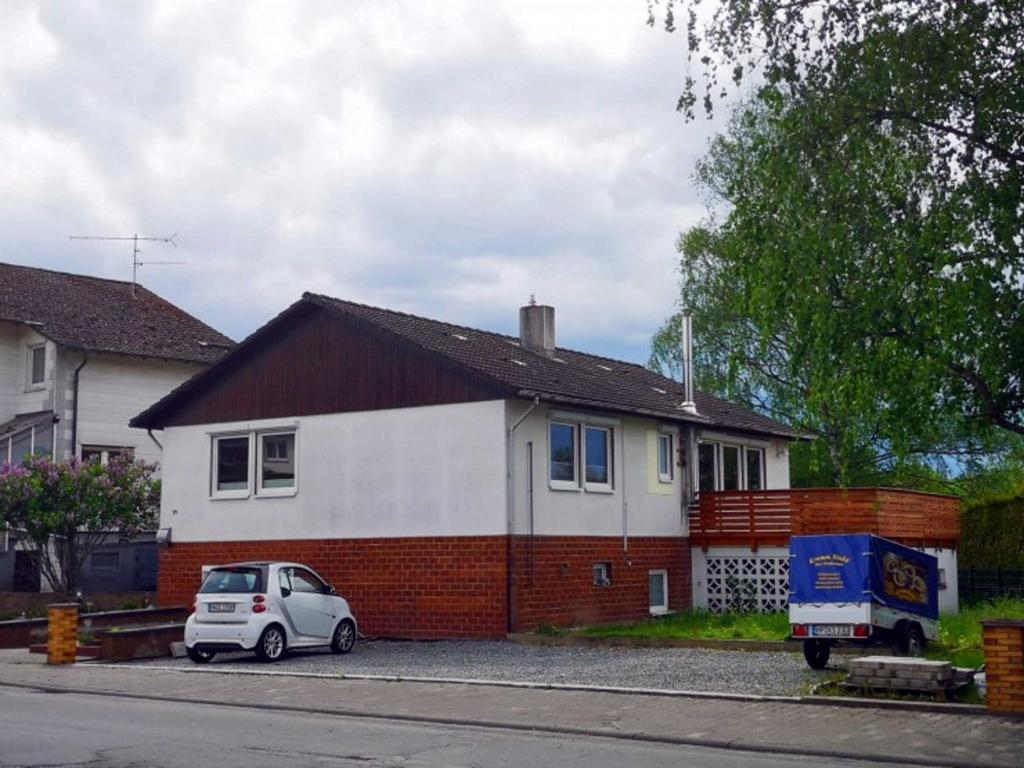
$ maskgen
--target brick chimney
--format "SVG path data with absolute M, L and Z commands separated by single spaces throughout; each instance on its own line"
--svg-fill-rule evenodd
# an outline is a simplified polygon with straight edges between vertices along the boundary
M 555 312 L 554 307 L 545 305 L 537 305 L 535 298 L 531 295 L 529 304 L 520 308 L 520 340 L 522 347 L 531 351 L 551 357 L 555 349 Z

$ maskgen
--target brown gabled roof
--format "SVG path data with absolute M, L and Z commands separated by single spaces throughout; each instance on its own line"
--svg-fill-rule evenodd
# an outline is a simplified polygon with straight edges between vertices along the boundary
M 83 350 L 211 364 L 235 344 L 232 340 L 181 309 L 138 284 L 132 296 L 132 283 L 10 264 L 0 263 L 0 321 L 31 324 L 36 331 L 59 344 Z
M 795 432 L 785 425 L 741 407 L 700 392 L 694 394 L 699 413 L 696 417 L 679 409 L 684 398 L 682 384 L 634 364 L 560 348 L 550 357 L 522 348 L 517 338 L 306 292 L 301 300 L 243 342 L 235 354 L 229 353 L 220 364 L 189 381 L 131 421 L 134 426 L 158 426 L 162 416 L 187 399 L 236 355 L 258 343 L 265 330 L 286 320 L 298 306 L 312 304 L 345 318 L 385 331 L 434 354 L 440 355 L 469 373 L 479 375 L 520 396 L 573 406 L 637 414 L 676 421 L 687 421 L 732 430 L 794 438 Z

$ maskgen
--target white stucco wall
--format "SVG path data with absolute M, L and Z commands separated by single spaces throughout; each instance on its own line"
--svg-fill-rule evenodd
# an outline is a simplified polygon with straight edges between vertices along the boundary
M 163 485 L 161 528 L 170 527 L 175 542 L 233 540 L 498 535 L 506 533 L 506 471 L 504 442 L 505 402 L 495 401 L 172 428 L 164 430 Z M 211 434 L 244 430 L 270 429 L 295 425 L 299 488 L 294 496 L 234 499 L 210 498 Z
M 52 409 L 53 384 L 57 361 L 56 346 L 26 325 L 0 322 L 0 423 L 16 415 Z M 42 386 L 28 387 L 28 348 L 39 344 L 46 344 L 46 376 Z
M 114 355 L 90 354 L 87 363 L 80 373 L 79 398 L 78 446 L 134 447 L 136 457 L 152 462 L 161 462 L 160 450 L 144 430 L 129 428 L 128 421 L 201 370 L 203 366 L 179 362 Z M 70 390 L 73 371 L 81 360 L 81 354 L 69 353 L 63 367 L 62 385 L 66 388 L 61 424 L 65 440 L 70 441 L 73 394 Z
M 614 416 L 539 404 L 516 429 L 513 446 L 514 466 L 513 475 L 514 519 L 515 533 L 530 534 L 528 444 L 533 445 L 533 534 L 538 535 L 644 536 L 683 536 L 687 527 L 682 512 L 681 469 L 675 466 L 672 484 L 659 484 L 657 476 L 657 445 L 652 439 L 660 429 L 673 433 L 675 450 L 679 445 L 678 428 L 647 419 Z M 556 490 L 549 487 L 548 459 L 549 455 L 548 426 L 552 418 L 561 421 L 582 421 L 597 416 L 596 426 L 611 426 L 613 433 L 613 488 L 611 493 L 580 490 Z M 526 401 L 508 401 L 508 424 L 514 423 L 531 404 Z

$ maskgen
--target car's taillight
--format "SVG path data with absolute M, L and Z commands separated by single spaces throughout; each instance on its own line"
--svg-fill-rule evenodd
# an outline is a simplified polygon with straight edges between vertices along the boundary
M 804 624 L 792 624 L 792 637 L 805 637 L 809 636 L 808 625 Z
M 871 625 L 867 624 L 856 624 L 853 629 L 853 638 L 866 639 L 870 637 L 871 629 Z
M 253 597 L 252 613 L 261 613 L 266 611 L 267 607 L 265 604 L 266 597 L 262 594 L 258 594 Z
M 265 596 L 261 594 L 258 594 L 253 597 L 253 603 L 259 604 L 260 603 L 264 603 L 265 601 Z
M 260 613 L 264 612 L 268 609 L 265 604 L 254 604 L 252 607 L 252 613 Z

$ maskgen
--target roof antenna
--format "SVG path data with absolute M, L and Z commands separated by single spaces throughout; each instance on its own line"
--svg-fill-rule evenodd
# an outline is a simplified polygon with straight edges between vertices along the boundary
M 536 306 L 536 301 L 535 294 L 531 293 L 530 295 L 529 302 L 529 306 Z
M 157 265 L 179 265 L 186 264 L 186 261 L 150 261 L 142 262 L 139 258 L 141 251 L 138 244 L 141 241 L 163 242 L 177 248 L 176 238 L 177 234 L 166 237 L 151 237 L 134 234 L 130 236 L 118 237 L 106 236 L 69 236 L 74 240 L 132 241 L 133 246 L 132 276 L 131 291 L 133 299 L 136 295 L 138 267 Z

